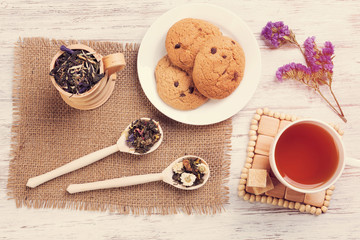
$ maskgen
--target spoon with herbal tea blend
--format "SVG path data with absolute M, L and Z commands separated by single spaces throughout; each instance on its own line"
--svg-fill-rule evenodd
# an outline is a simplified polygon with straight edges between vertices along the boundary
M 151 153 L 159 147 L 163 138 L 163 132 L 159 123 L 149 118 L 141 118 L 128 125 L 122 133 L 116 144 L 81 157 L 58 168 L 46 173 L 29 179 L 26 186 L 34 188 L 43 183 L 65 174 L 76 170 L 93 163 L 118 151 L 139 155 Z
M 138 175 L 126 177 L 112 179 L 101 181 L 79 184 L 72 184 L 68 186 L 67 190 L 70 194 L 81 192 L 101 189 L 105 189 L 123 187 L 147 183 L 157 181 L 162 181 L 180 189 L 187 190 L 194 190 L 203 186 L 207 181 L 209 179 L 210 173 L 209 167 L 205 160 L 199 157 L 191 155 L 187 155 L 179 158 L 173 162 L 165 169 L 160 173 L 142 175 Z

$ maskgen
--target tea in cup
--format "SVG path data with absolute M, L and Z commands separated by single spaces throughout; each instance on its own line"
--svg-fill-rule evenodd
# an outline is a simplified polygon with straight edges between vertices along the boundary
M 345 152 L 343 144 L 339 134 L 329 125 L 321 121 L 312 119 L 302 119 L 291 123 L 282 130 L 278 134 L 275 138 L 270 150 L 270 156 L 269 158 L 272 171 L 281 183 L 297 192 L 310 193 L 318 192 L 328 188 L 336 182 L 342 173 L 345 165 Z

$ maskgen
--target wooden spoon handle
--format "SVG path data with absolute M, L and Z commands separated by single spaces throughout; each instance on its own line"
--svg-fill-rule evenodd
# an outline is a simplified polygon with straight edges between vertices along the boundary
M 118 151 L 119 150 L 116 144 L 112 146 L 108 147 L 89 154 L 72 161 L 62 166 L 44 174 L 34 177 L 29 179 L 26 185 L 27 186 L 33 188 L 37 187 L 39 185 L 55 178 L 83 167 L 91 164 L 109 155 Z
M 81 184 L 72 184 L 68 186 L 67 191 L 72 194 L 75 193 L 93 190 L 104 189 L 123 187 L 135 185 L 142 184 L 150 182 L 159 181 L 163 179 L 163 177 L 162 173 L 157 173 L 159 174 L 154 174 L 140 175 L 125 177 L 106 180 Z

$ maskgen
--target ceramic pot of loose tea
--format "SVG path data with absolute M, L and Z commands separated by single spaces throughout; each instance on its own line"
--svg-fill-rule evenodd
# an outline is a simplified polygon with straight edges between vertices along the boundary
M 89 110 L 99 107 L 107 101 L 111 95 L 115 86 L 116 72 L 123 69 L 125 66 L 124 54 L 120 53 L 116 53 L 103 57 L 88 46 L 81 44 L 74 44 L 67 46 L 61 46 L 59 52 L 55 55 L 50 64 L 50 77 L 51 81 L 60 94 L 63 100 L 72 107 L 82 110 Z

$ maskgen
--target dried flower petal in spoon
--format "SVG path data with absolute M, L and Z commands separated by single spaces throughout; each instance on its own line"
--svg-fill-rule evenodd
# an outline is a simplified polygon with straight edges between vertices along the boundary
M 145 153 L 149 151 L 160 139 L 161 138 L 161 134 L 158 125 L 158 123 L 151 119 L 139 119 L 135 121 L 129 126 L 128 135 L 128 137 L 126 141 L 128 143 L 129 147 L 134 148 L 136 153 Z
M 183 159 L 177 163 L 174 164 L 172 169 L 173 171 L 173 180 L 178 184 L 180 184 L 186 187 L 195 186 L 203 183 L 205 174 L 209 173 L 208 167 L 205 163 L 205 162 L 198 158 L 194 158 L 190 157 L 189 158 Z

